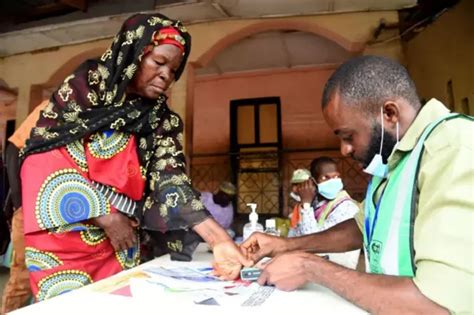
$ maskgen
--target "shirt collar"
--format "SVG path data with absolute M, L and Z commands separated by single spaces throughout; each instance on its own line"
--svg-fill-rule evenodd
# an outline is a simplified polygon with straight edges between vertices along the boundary
M 426 127 L 432 122 L 439 118 L 447 115 L 450 111 L 445 107 L 443 103 L 433 98 L 424 105 L 421 109 L 417 115 L 415 119 L 408 129 L 403 137 L 398 144 L 395 151 L 391 154 L 388 160 L 389 167 L 390 169 L 397 164 L 401 156 L 401 152 L 407 152 L 413 150 L 420 136 Z

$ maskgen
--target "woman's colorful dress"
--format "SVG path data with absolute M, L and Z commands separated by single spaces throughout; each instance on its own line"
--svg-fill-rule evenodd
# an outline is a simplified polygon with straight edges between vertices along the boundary
M 89 219 L 108 214 L 117 211 L 101 193 L 97 190 L 92 181 L 98 182 L 114 188 L 117 193 L 121 193 L 136 201 L 140 200 L 143 194 L 145 182 L 140 170 L 134 137 L 123 133 L 116 132 L 96 133 L 86 141 L 85 145 L 79 140 L 64 147 L 43 153 L 31 155 L 24 161 L 22 169 L 24 223 L 25 227 L 26 263 L 29 271 L 33 293 L 37 300 L 43 300 L 115 274 L 124 269 L 136 266 L 139 262 L 139 253 L 138 246 L 127 251 L 115 251 L 103 230 L 91 223 Z

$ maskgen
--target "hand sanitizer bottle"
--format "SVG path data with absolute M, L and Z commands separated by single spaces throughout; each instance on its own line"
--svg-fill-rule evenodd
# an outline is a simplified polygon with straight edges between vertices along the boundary
M 252 233 L 256 231 L 261 232 L 265 231 L 264 230 L 262 225 L 258 223 L 258 215 L 256 211 L 257 205 L 256 203 L 248 203 L 247 206 L 251 207 L 251 212 L 249 215 L 249 223 L 245 224 L 244 228 L 243 229 L 243 240 L 245 241 Z
M 265 232 L 267 234 L 276 236 L 280 236 L 280 232 L 276 229 L 276 224 L 275 219 L 267 219 L 265 223 L 266 227 Z

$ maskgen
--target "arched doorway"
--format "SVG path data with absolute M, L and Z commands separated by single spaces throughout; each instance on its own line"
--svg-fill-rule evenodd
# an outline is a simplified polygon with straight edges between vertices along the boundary
M 272 25 L 268 27 L 247 28 L 241 32 L 247 36 L 232 35 L 234 40 L 222 39 L 229 44 L 225 47 L 219 42 L 192 65 L 190 80 L 192 86 L 187 89 L 192 92 L 191 104 L 187 104 L 188 147 L 191 153 L 191 173 L 196 189 L 213 191 L 222 180 L 231 180 L 239 187 L 239 195 L 236 204 L 237 215 L 247 213 L 246 203 L 253 201 L 259 203 L 259 212 L 269 216 L 284 215 L 287 205 L 287 184 L 289 176 L 296 167 L 308 167 L 310 161 L 318 156 L 327 155 L 339 158 L 338 141 L 324 122 L 319 104 L 324 84 L 329 76 L 339 64 L 361 51 L 359 46 L 346 43 L 336 36 L 337 41 L 326 36 L 330 32 L 316 31 L 310 26 Z M 351 173 L 351 179 L 346 181 L 356 195 L 364 190 L 365 178 L 350 161 L 339 159 L 343 173 Z M 264 134 L 273 140 L 266 143 L 259 138 Z M 263 31 L 247 34 L 250 29 L 258 30 L 263 28 Z M 240 104 L 241 108 L 236 110 L 232 104 Z M 245 143 L 238 143 L 243 136 Z

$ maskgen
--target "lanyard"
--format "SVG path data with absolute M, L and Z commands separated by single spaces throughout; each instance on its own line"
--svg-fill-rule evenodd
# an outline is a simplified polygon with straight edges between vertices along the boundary
M 376 224 L 378 219 L 378 215 L 380 207 L 381 202 L 383 198 L 383 195 L 385 191 L 385 186 L 378 201 L 375 206 L 375 211 L 374 218 L 371 223 L 370 220 L 370 214 L 368 213 L 365 214 L 365 229 L 367 240 L 367 246 L 369 246 L 372 240 Z M 368 190 L 371 191 L 372 181 L 369 184 Z M 371 200 L 369 200 L 369 202 L 373 202 L 372 197 L 371 195 Z M 377 188 L 378 189 L 382 183 L 382 181 Z

